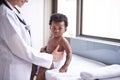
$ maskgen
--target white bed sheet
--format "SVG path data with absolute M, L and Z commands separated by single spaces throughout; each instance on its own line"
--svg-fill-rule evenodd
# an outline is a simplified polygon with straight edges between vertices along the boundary
M 47 70 L 46 73 L 46 80 L 82 80 L 80 77 L 80 72 L 83 72 L 84 71 L 93 69 L 102 67 L 107 66 L 105 64 L 94 60 L 89 59 L 79 56 L 73 54 L 72 60 L 68 69 L 67 73 L 59 73 L 58 70 L 55 69 L 51 70 Z

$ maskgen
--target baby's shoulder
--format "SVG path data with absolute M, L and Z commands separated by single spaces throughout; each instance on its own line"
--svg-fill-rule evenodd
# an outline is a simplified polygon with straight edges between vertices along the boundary
M 65 37 L 61 37 L 61 41 L 64 45 L 64 43 L 69 43 L 67 39 Z

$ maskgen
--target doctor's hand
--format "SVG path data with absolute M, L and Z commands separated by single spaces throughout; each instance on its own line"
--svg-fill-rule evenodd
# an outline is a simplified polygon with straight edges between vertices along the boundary
M 56 61 L 61 60 L 62 57 L 63 59 L 64 51 L 60 51 L 62 52 L 58 51 L 59 47 L 59 44 L 54 51 L 52 53 L 53 57 L 53 61 Z

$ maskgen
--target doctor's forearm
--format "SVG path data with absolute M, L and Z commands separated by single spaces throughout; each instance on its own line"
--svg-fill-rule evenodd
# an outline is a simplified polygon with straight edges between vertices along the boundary
M 9 38 L 8 36 L 7 43 L 13 54 L 20 58 L 25 60 L 31 63 L 35 63 L 34 64 L 48 68 L 50 68 L 50 67 L 52 63 L 52 58 L 53 58 L 51 54 L 40 54 L 39 51 L 37 51 L 31 47 L 30 46 L 26 46 L 28 45 L 24 42 L 25 41 L 21 39 L 23 38 L 21 38 L 16 34 L 10 37 Z

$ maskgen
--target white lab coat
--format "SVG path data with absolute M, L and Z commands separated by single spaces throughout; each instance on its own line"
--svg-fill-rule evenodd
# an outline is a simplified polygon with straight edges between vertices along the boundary
M 30 46 L 30 38 L 28 33 L 25 28 L 25 27 L 19 20 L 15 14 L 15 12 L 11 10 L 3 4 L 0 7 L 0 80 L 30 80 L 30 76 L 31 72 L 32 64 L 33 63 L 37 65 L 42 66 L 48 68 L 49 68 L 52 62 L 52 60 L 53 56 L 50 54 L 41 54 Z

